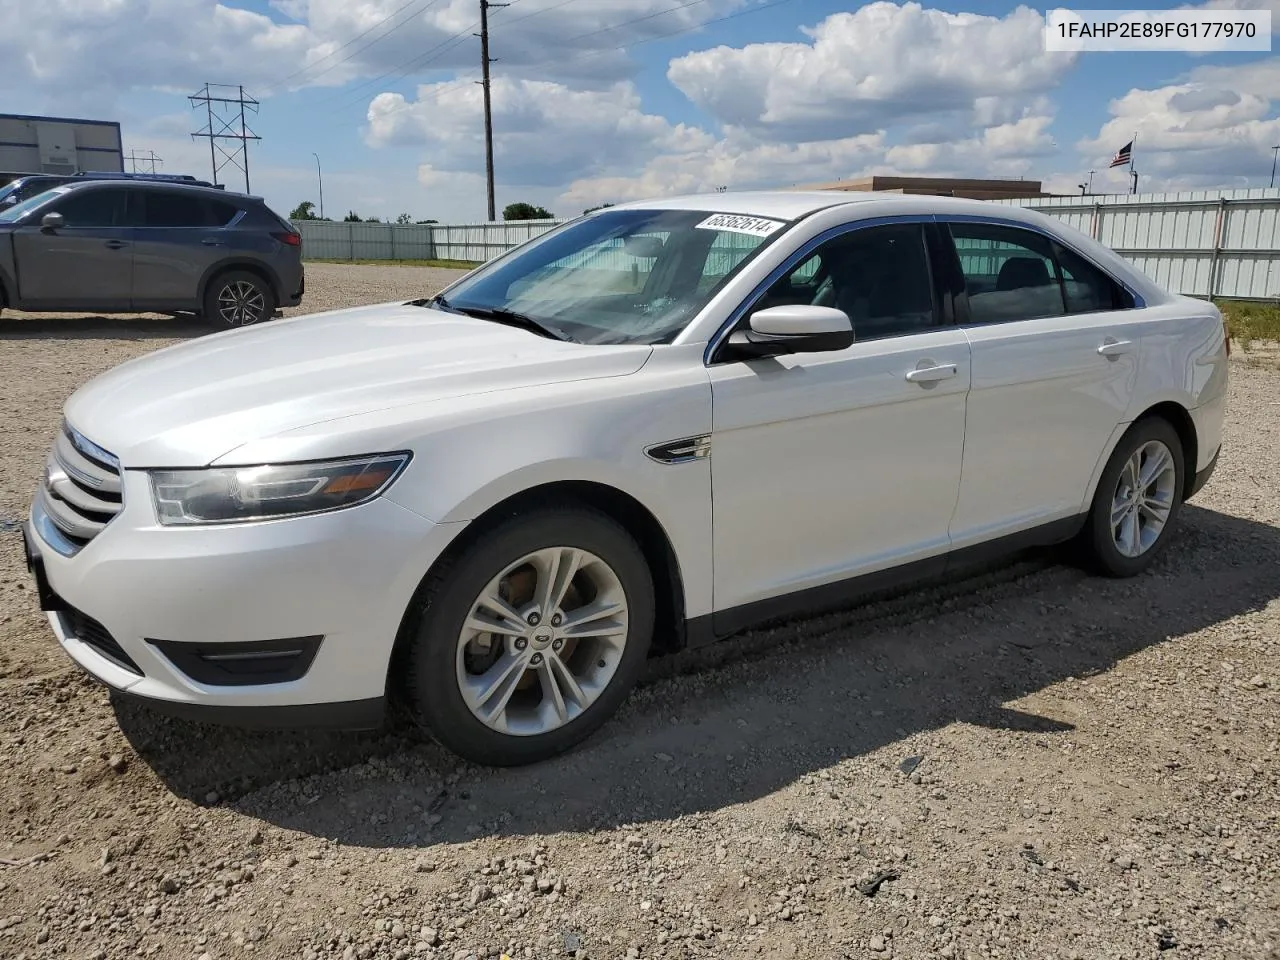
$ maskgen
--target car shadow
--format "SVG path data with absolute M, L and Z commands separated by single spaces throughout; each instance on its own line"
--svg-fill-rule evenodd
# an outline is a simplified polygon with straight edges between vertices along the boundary
M 260 734 L 180 723 L 130 703 L 116 703 L 118 722 L 139 754 L 175 793 L 210 803 L 216 770 L 218 795 L 241 812 L 279 826 L 350 845 L 412 847 L 477 838 L 589 830 L 672 818 L 750 802 L 831 765 L 957 722 L 1051 738 L 1073 728 L 1070 718 L 1036 715 L 1009 703 L 1061 681 L 1102 673 L 1134 653 L 1266 606 L 1280 595 L 1280 529 L 1189 505 L 1166 552 L 1143 577 L 1121 581 L 1092 577 L 1045 552 L 834 614 L 794 622 L 697 651 L 653 661 L 651 675 L 612 722 L 579 749 L 549 762 L 517 769 L 487 769 L 461 764 L 440 748 L 400 733 L 353 735 Z
M 194 338 L 214 332 L 216 327 L 191 315 L 162 316 L 158 315 L 38 314 L 28 314 L 7 310 L 0 317 L 0 339 L 87 340 L 149 340 Z

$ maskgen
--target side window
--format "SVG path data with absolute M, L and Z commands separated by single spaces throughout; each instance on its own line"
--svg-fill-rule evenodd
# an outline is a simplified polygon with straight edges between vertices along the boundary
M 1072 314 L 1131 308 L 1133 304 L 1129 294 L 1111 278 L 1076 253 L 1060 244 L 1055 244 L 1063 280 L 1064 293 L 1068 312 Z
M 46 212 L 56 212 L 63 215 L 67 228 L 95 228 L 124 226 L 124 191 L 111 189 L 97 189 L 75 192 L 64 199 L 53 204 Z
M 834 307 L 843 310 L 850 318 L 857 341 L 922 332 L 937 325 L 932 293 L 933 285 L 921 224 L 903 224 L 856 229 L 826 242 L 771 287 L 755 305 L 754 310 L 785 304 L 809 304 Z
M 143 202 L 143 210 L 140 225 L 146 227 L 172 228 L 181 227 L 213 227 L 226 225 L 235 214 L 235 209 L 231 204 L 173 191 L 155 191 L 140 191 Z
M 1063 315 L 1066 311 L 1052 247 L 1047 238 L 1028 230 L 980 223 L 951 223 L 950 228 L 966 287 L 971 322 L 981 324 L 1013 321 Z

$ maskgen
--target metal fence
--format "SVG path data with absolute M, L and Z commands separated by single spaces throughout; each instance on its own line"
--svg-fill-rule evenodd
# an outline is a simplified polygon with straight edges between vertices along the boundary
M 1280 301 L 1280 187 L 1163 194 L 1116 195 L 993 201 L 998 204 L 1024 206 L 1059 219 L 1108 245 L 1164 287 L 1187 295 Z M 494 223 L 405 225 L 310 221 L 297 222 L 308 258 L 350 260 L 435 259 L 483 262 L 566 221 L 557 220 Z

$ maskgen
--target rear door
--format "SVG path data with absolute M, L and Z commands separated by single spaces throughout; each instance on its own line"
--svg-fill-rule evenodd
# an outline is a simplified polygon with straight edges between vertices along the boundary
M 953 546 L 960 547 L 1080 514 L 1091 478 L 1118 425 L 1126 418 L 1135 393 L 1142 316 L 1131 296 L 1093 264 L 1042 233 L 1016 226 L 957 220 L 948 224 L 967 294 L 959 305 L 960 321 L 972 349 L 972 386 L 968 401 L 960 491 L 951 528 Z
M 225 228 L 241 215 L 240 209 L 229 202 L 178 189 L 136 187 L 132 188 L 135 252 L 132 301 L 136 310 L 199 308 L 199 284 L 207 270 L 226 257 L 229 251 L 229 232 Z
M 63 197 L 33 211 L 32 222 L 16 228 L 13 234 L 18 293 L 23 305 L 37 309 L 123 310 L 129 308 L 133 258 L 132 232 L 127 224 L 125 191 L 111 184 L 68 191 Z M 43 217 L 50 213 L 61 213 L 65 222 L 62 228 L 48 230 L 40 224 Z

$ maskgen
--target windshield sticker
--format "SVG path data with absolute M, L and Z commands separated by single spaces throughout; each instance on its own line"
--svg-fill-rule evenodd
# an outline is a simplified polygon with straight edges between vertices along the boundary
M 716 230 L 750 235 L 760 237 L 766 237 L 784 226 L 784 222 L 756 217 L 728 214 L 717 214 L 696 225 L 698 229 Z

